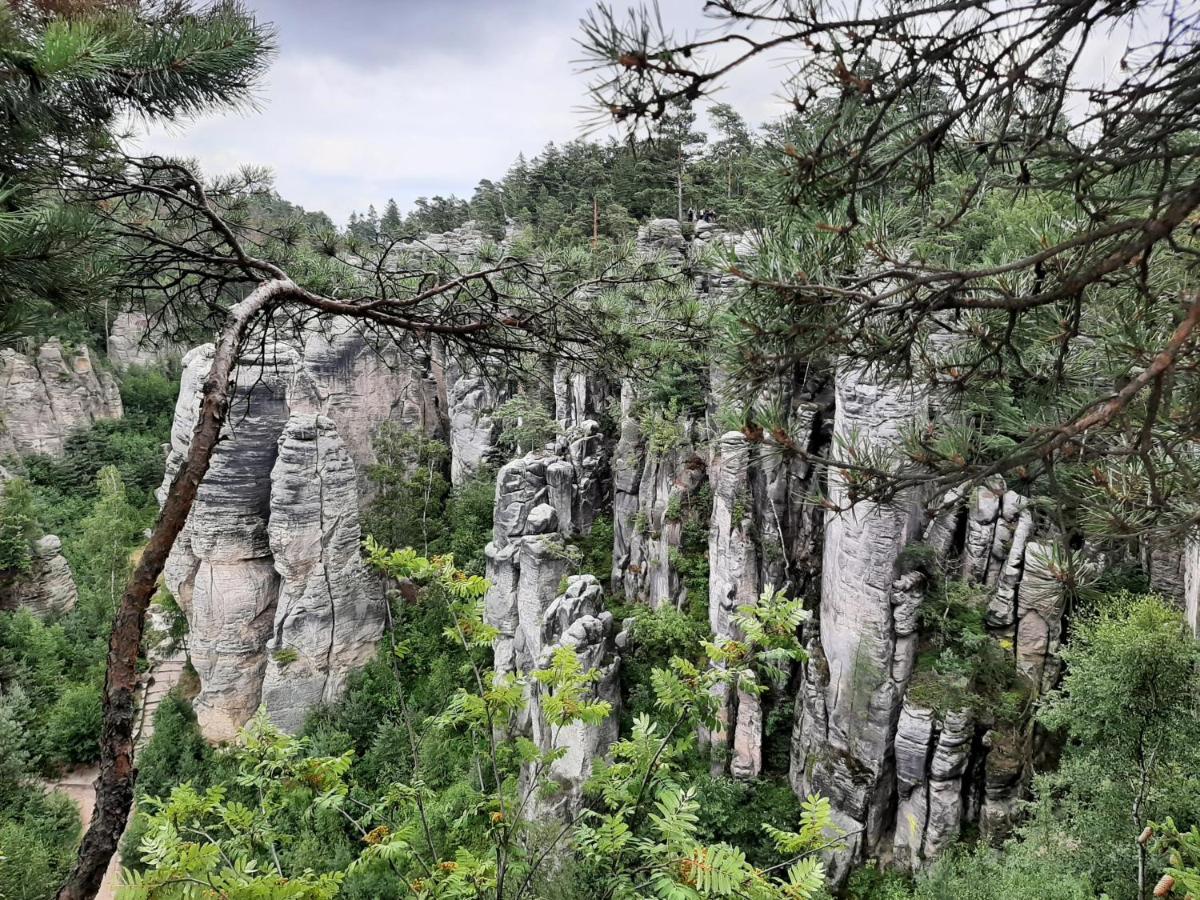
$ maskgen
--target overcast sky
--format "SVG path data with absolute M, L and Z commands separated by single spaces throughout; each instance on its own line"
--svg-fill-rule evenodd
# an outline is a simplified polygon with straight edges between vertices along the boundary
M 580 136 L 592 112 L 585 109 L 587 76 L 578 71 L 580 20 L 596 0 L 246 0 L 260 19 L 277 27 L 279 51 L 259 91 L 257 109 L 206 118 L 147 133 L 137 141 L 141 151 L 195 157 L 209 176 L 249 163 L 272 168 L 280 195 L 311 210 L 322 209 L 343 225 L 349 213 L 394 197 L 405 210 L 416 197 L 453 194 L 469 198 L 478 179 L 501 177 L 520 151 L 533 156 L 549 141 L 563 142 Z M 779 88 L 788 74 L 781 60 L 764 59 L 735 72 L 717 98 L 733 104 L 753 125 L 776 117 L 786 110 Z M 704 0 L 659 0 L 664 20 L 680 37 L 713 27 L 701 12 Z M 1116 63 L 1128 35 L 1110 35 L 1095 45 L 1084 68 L 1108 70 Z M 615 9 L 628 8 L 629 0 L 614 0 Z
M 590 113 L 585 111 L 587 78 L 578 72 L 580 19 L 593 4 L 589 0 L 247 0 L 260 19 L 277 27 L 279 51 L 259 92 L 257 110 L 210 117 L 151 132 L 136 142 L 142 151 L 196 157 L 207 175 L 232 170 L 245 163 L 270 166 L 282 196 L 309 209 L 323 209 L 341 225 L 351 211 L 394 198 L 406 209 L 417 196 L 454 193 L 468 198 L 479 178 L 502 176 L 520 151 L 532 156 L 551 140 L 561 143 L 580 136 Z M 719 98 L 735 105 L 751 122 L 773 118 L 784 111 L 778 92 L 784 75 L 778 63 L 767 62 L 739 74 Z M 710 26 L 701 14 L 702 0 L 662 0 L 663 19 L 684 34 Z

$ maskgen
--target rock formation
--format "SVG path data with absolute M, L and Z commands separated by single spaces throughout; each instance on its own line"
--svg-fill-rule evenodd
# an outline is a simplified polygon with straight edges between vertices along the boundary
M 544 771 L 532 763 L 522 768 L 522 783 L 531 798 L 527 815 L 536 820 L 570 821 L 582 807 L 582 788 L 596 760 L 616 738 L 619 707 L 617 635 L 612 615 L 602 607 L 602 588 L 594 576 L 567 576 L 575 561 L 564 538 L 587 533 L 591 526 L 597 488 L 602 483 L 605 464 L 596 423 L 588 421 L 570 438 L 559 442 L 556 451 L 532 452 L 501 467 L 497 481 L 493 539 L 486 548 L 489 588 L 485 598 L 485 620 L 499 632 L 493 646 L 497 675 L 527 674 L 549 665 L 556 650 L 568 646 L 577 652 L 584 671 L 599 671 L 592 698 L 610 702 L 613 713 L 599 725 L 576 723 L 560 727 L 547 720 L 542 704 L 550 689 L 529 678 L 526 713 L 508 727 L 529 736 L 541 751 L 567 750 Z M 549 793 L 538 786 L 548 779 L 557 789 Z
M 355 468 L 332 420 L 322 416 L 292 413 L 278 441 L 278 454 L 270 476 L 271 492 L 268 537 L 273 563 L 280 580 L 271 637 L 266 647 L 268 658 L 261 699 L 274 722 L 287 731 L 298 731 L 308 710 L 339 697 L 349 673 L 369 661 L 384 625 L 385 609 L 379 593 L 369 584 L 359 550 L 360 537 Z
M 529 686 L 529 713 L 532 740 L 542 752 L 564 750 L 543 772 L 541 766 L 527 763 L 522 770 L 524 789 L 530 793 L 529 817 L 537 821 L 572 821 L 582 807 L 584 785 L 592 773 L 595 760 L 603 756 L 618 737 L 620 701 L 618 644 L 625 641 L 617 632 L 612 613 L 603 608 L 603 590 L 593 575 L 569 576 L 566 591 L 554 599 L 542 614 L 541 651 L 535 665 L 548 669 L 556 652 L 565 647 L 576 652 L 584 673 L 595 673 L 596 681 L 588 687 L 585 701 L 607 701 L 613 712 L 597 726 L 579 721 L 558 725 L 548 719 L 544 709 L 545 698 L 553 695 L 553 689 L 532 680 Z
M 925 688 L 931 638 L 921 612 L 951 578 L 969 588 L 988 648 L 999 648 L 1022 697 L 1051 688 L 1058 678 L 1063 604 L 1052 575 L 1055 538 L 1028 500 L 999 480 L 934 498 L 907 491 L 885 504 L 859 497 L 855 469 L 814 466 L 813 457 L 843 457 L 856 441 L 898 464 L 902 428 L 956 414 L 944 395 L 856 369 L 784 374 L 754 397 L 739 397 L 718 368 L 698 374 L 709 395 L 679 416 L 654 421 L 630 382 L 621 383 L 618 440 L 602 434 L 597 420 L 612 404 L 615 382 L 558 362 L 544 370 L 562 436 L 499 469 L 487 563 L 486 621 L 498 631 L 493 650 L 497 675 L 527 678 L 528 710 L 505 729 L 531 738 L 542 751 L 566 750 L 547 772 L 523 771 L 526 788 L 547 776 L 559 789 L 532 799 L 528 814 L 542 820 L 569 821 L 580 809 L 582 784 L 615 738 L 621 638 L 595 577 L 576 576 L 571 539 L 588 534 L 598 516 L 611 509 L 614 538 L 610 590 L 651 606 L 706 609 L 714 638 L 739 638 L 734 613 L 772 587 L 804 599 L 815 615 L 802 634 L 810 659 L 760 696 L 722 696 L 720 729 L 701 736 L 712 752 L 713 772 L 743 778 L 778 775 L 764 723 L 792 714 L 789 782 L 798 794 L 825 794 L 848 837 L 830 868 L 836 880 L 866 857 L 918 869 L 943 852 L 970 823 L 988 840 L 1001 840 L 1013 826 L 1034 750 L 1028 730 L 986 708 L 967 688 L 933 699 Z M 167 575 L 192 625 L 190 647 L 203 687 L 197 706 L 207 734 L 226 737 L 264 701 L 276 721 L 293 730 L 312 706 L 336 698 L 349 670 L 367 660 L 382 629 L 382 603 L 365 580 L 356 549 L 363 468 L 374 459 L 370 439 L 382 421 L 448 439 L 454 483 L 461 484 L 496 458 L 496 407 L 518 389 L 485 363 L 464 364 L 440 347 L 377 347 L 349 321 L 335 320 L 299 341 L 269 346 L 267 361 L 243 361 L 229 425 Z M 750 242 L 705 224 L 688 243 L 673 220 L 655 220 L 638 231 L 638 251 L 672 266 L 691 262 L 699 273 L 685 276 L 702 303 L 727 304 L 737 283 L 722 267 L 705 272 L 698 252 L 706 248 L 750 256 Z M 614 703 L 614 714 L 598 726 L 554 728 L 545 715 L 546 688 L 529 677 L 566 646 L 598 677 L 594 696 Z M 209 349 L 187 355 L 168 477 L 186 451 Z M 1194 623 L 1200 628 L 1200 550 L 1189 543 L 1174 569 Z M 468 227 L 410 248 L 463 262 L 484 238 Z M 740 431 L 716 427 L 729 411 L 748 411 Z M 824 489 L 830 510 L 811 502 Z
M 107 356 L 113 364 L 122 368 L 133 366 L 147 367 L 156 366 L 181 358 L 185 349 L 170 336 L 172 322 L 165 320 L 164 316 L 149 315 L 145 310 L 124 310 L 115 315 L 108 330 Z
M 190 620 L 189 649 L 202 686 L 195 706 L 205 734 L 212 739 L 230 738 L 264 701 L 279 724 L 294 730 L 314 703 L 332 699 L 344 684 L 346 672 L 368 659 L 382 631 L 383 606 L 373 583 L 364 579 L 357 553 L 359 500 L 355 462 L 371 460 L 371 428 L 393 416 L 411 427 L 426 427 L 425 383 L 377 361 L 361 335 L 334 322 L 329 331 L 310 335 L 299 347 L 283 342 L 259 346 L 238 365 L 227 425 L 188 521 L 166 565 L 166 581 Z M 212 347 L 208 344 L 186 354 L 163 493 L 186 454 L 198 409 L 200 387 L 211 363 Z M 339 435 L 341 422 L 355 438 L 348 446 Z
M 893 604 L 899 599 L 894 579 L 895 562 L 908 542 L 921 534 L 922 517 L 918 497 L 906 496 L 887 506 L 854 497 L 850 472 L 836 468 L 828 474 L 828 495 L 835 508 L 826 515 L 818 639 L 812 643 L 797 713 L 792 763 L 793 781 L 800 793 L 817 792 L 831 798 L 837 823 L 850 835 L 834 873 L 840 874 L 861 852 L 876 853 L 890 824 L 891 800 L 895 785 L 892 745 L 904 690 L 915 662 L 916 642 L 897 635 Z M 927 398 L 915 388 L 873 379 L 864 371 L 844 368 L 837 374 L 834 447 L 843 447 L 853 439 L 867 440 L 884 451 L 895 450 L 903 427 L 927 417 Z
M 371 493 L 365 475 L 368 466 L 376 461 L 373 439 L 382 422 L 436 439 L 443 436 L 442 417 L 430 354 L 418 345 L 402 346 L 369 333 L 361 321 L 342 316 L 317 320 L 305 332 L 298 344 L 299 361 L 294 381 L 289 390 L 290 410 L 323 415 L 333 420 L 358 473 L 358 490 L 365 503 Z
M 678 422 L 680 436 L 675 445 L 657 450 L 642 439 L 635 422 L 629 421 L 622 426 L 622 439 L 617 448 L 614 475 L 618 493 L 614 501 L 614 529 L 618 537 L 614 547 L 614 579 L 619 580 L 628 599 L 647 603 L 655 608 L 665 604 L 680 608 L 687 602 L 687 586 L 675 562 L 683 546 L 685 518 L 690 515 L 702 520 L 707 516 L 707 495 L 702 492 L 707 482 L 707 464 L 699 449 L 690 437 L 691 423 Z
M 451 482 L 455 485 L 463 484 L 488 464 L 495 455 L 500 428 L 493 415 L 503 402 L 501 392 L 489 376 L 472 371 L 464 372 L 455 360 L 450 359 L 443 368 L 445 373 L 448 441 L 451 454 Z
M 594 511 L 590 497 L 605 465 L 596 424 L 588 421 L 572 442 L 563 441 L 557 453 L 550 450 L 534 451 L 503 466 L 498 473 L 492 540 L 485 549 L 490 586 L 485 599 L 485 619 L 501 633 L 495 644 L 495 664 L 498 674 L 528 670 L 538 660 L 542 647 L 542 616 L 572 564 L 563 538 L 588 533 Z
M 1200 639 L 1200 539 L 1190 535 L 1185 544 L 1184 557 L 1184 606 L 1185 620 L 1192 629 L 1195 635 Z
M 30 571 L 0 578 L 0 610 L 28 609 L 35 615 L 42 618 L 67 612 L 75 606 L 78 599 L 78 592 L 70 566 L 62 553 L 62 542 L 56 535 L 46 535 L 33 542 Z
M 212 740 L 230 739 L 258 709 L 280 583 L 272 558 L 268 532 L 271 491 L 270 475 L 278 454 L 278 440 L 290 415 L 286 396 L 299 359 L 289 347 L 274 346 L 265 360 L 254 355 L 239 361 L 228 420 L 183 532 L 176 542 L 165 570 L 166 582 L 189 620 L 189 652 L 202 686 L 194 705 L 204 734 Z M 211 363 L 213 345 L 205 345 L 186 354 L 162 495 L 184 459 L 198 413 L 201 385 Z
M 935 859 L 951 845 L 958 836 L 964 819 L 964 796 L 963 781 L 971 754 L 975 725 L 971 710 L 952 711 L 939 718 L 932 710 L 914 706 L 906 702 L 902 708 L 896 730 L 895 743 L 895 762 L 898 797 L 894 848 L 896 861 L 908 869 L 918 869 L 925 860 Z
M 8 347 L 0 348 L 0 455 L 38 453 L 61 455 L 70 432 L 100 420 L 121 418 L 123 412 L 119 390 L 112 376 L 98 366 L 91 351 L 84 346 L 70 353 L 57 338 L 44 342 L 35 353 L 27 355 Z

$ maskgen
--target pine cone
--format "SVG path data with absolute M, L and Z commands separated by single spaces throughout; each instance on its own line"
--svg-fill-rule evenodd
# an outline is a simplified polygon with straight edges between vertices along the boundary
M 1156 885 L 1153 892 L 1153 897 L 1165 897 L 1169 896 L 1173 889 L 1175 884 L 1175 879 L 1169 875 L 1163 875 Z

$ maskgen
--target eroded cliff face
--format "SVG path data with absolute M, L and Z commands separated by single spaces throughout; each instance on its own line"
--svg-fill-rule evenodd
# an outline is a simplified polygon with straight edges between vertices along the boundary
M 189 652 L 202 686 L 194 705 L 203 731 L 212 740 L 231 739 L 258 708 L 280 584 L 269 542 L 271 475 L 278 453 L 278 440 L 289 418 L 288 387 L 300 360 L 291 348 L 275 345 L 264 360 L 255 355 L 239 361 L 227 423 L 186 524 L 173 549 L 164 572 L 167 584 L 189 621 Z M 201 386 L 211 364 L 213 347 L 207 344 L 186 354 L 161 500 L 186 455 L 198 413 Z
M 112 376 L 100 367 L 91 351 L 85 346 L 69 352 L 58 339 L 50 339 L 28 355 L 7 347 L 0 349 L 0 455 L 40 453 L 61 455 L 70 432 L 101 420 L 121 418 L 123 411 L 118 386 Z
M 24 608 L 41 618 L 59 615 L 73 609 L 78 599 L 78 591 L 70 565 L 62 552 L 62 541 L 55 535 L 45 535 L 32 543 L 30 572 L 0 575 L 0 610 L 14 610 Z
M 484 618 L 499 633 L 493 644 L 496 673 L 501 677 L 525 677 L 528 708 L 505 730 L 528 736 L 542 752 L 563 751 L 547 768 L 532 762 L 522 767 L 522 791 L 530 797 L 525 814 L 536 821 L 571 821 L 582 809 L 583 789 L 595 762 L 617 738 L 620 706 L 618 646 L 625 642 L 610 612 L 604 608 L 602 586 L 593 575 L 571 575 L 577 561 L 568 540 L 590 532 L 606 480 L 607 460 L 596 421 L 586 419 L 552 447 L 530 453 L 503 466 L 497 477 L 493 540 L 486 547 L 488 588 L 484 603 Z M 587 698 L 609 702 L 612 713 L 599 724 L 572 723 L 563 727 L 547 719 L 544 703 L 554 690 L 533 678 L 531 673 L 551 666 L 556 652 L 565 648 L 575 652 L 584 672 L 596 673 Z
M 314 704 L 334 699 L 344 685 L 346 674 L 369 658 L 382 631 L 385 610 L 378 586 L 363 573 L 357 547 L 365 468 L 374 458 L 370 439 L 384 421 L 438 435 L 436 387 L 416 356 L 396 347 L 381 354 L 351 322 L 336 319 L 294 341 L 253 345 L 252 354 L 239 362 L 227 425 L 185 528 L 167 563 L 166 581 L 189 619 L 189 648 L 202 685 L 195 706 L 206 736 L 215 739 L 231 738 L 263 702 L 279 725 L 294 731 Z M 198 410 L 200 389 L 212 360 L 211 344 L 186 355 L 163 492 L 186 455 Z
M 545 703 L 555 690 L 534 680 L 529 684 L 529 714 L 531 739 L 541 751 L 561 751 L 545 770 L 539 765 L 524 765 L 522 772 L 523 788 L 530 794 L 529 817 L 537 821 L 572 822 L 583 808 L 583 790 L 597 760 L 602 758 L 618 738 L 621 698 L 619 682 L 620 648 L 627 638 L 603 603 L 603 590 L 596 577 L 589 575 L 569 576 L 565 591 L 556 597 L 542 612 L 542 648 L 535 667 L 549 669 L 556 653 L 565 648 L 576 654 L 583 672 L 596 679 L 588 688 L 586 699 L 608 702 L 612 712 L 599 724 L 575 722 L 559 726 L 546 716 Z
M 261 698 L 273 721 L 289 732 L 298 730 L 309 710 L 339 698 L 349 674 L 370 660 L 385 623 L 385 608 L 375 584 L 368 577 L 361 557 L 355 465 L 332 419 L 310 414 L 292 413 L 278 441 L 278 454 L 270 476 L 271 491 L 268 536 L 273 565 L 280 580 L 271 635 L 266 647 L 268 658 Z
M 170 336 L 175 323 L 166 313 L 150 314 L 143 310 L 130 309 L 119 312 L 114 316 L 109 328 L 107 347 L 108 358 L 115 365 L 123 368 L 132 366 L 147 367 L 159 366 L 180 359 L 187 349 Z
M 843 468 L 829 472 L 826 489 L 834 508 L 826 517 L 818 637 L 809 643 L 810 660 L 805 668 L 795 737 L 793 779 L 800 793 L 817 792 L 831 799 L 839 825 L 847 831 L 845 858 L 878 847 L 890 822 L 891 797 L 894 790 L 893 743 L 901 700 L 916 658 L 916 635 L 898 632 L 895 606 L 904 602 L 907 593 L 894 583 L 896 562 L 906 545 L 922 533 L 921 498 L 909 495 L 885 506 L 862 500 L 851 506 L 854 476 Z M 861 437 L 885 452 L 898 446 L 902 427 L 928 417 L 928 397 L 913 387 L 879 382 L 860 370 L 842 369 L 836 376 L 834 448 Z

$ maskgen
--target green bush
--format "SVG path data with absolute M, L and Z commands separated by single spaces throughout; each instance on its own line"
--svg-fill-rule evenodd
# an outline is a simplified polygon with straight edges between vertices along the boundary
M 449 530 L 448 543 L 445 548 L 454 556 L 456 564 L 468 574 L 483 575 L 486 567 L 484 549 L 492 537 L 496 482 L 496 471 L 486 466 L 465 482 L 452 488 L 444 514 Z
M 97 757 L 102 715 L 102 694 L 98 684 L 77 684 L 67 687 L 49 710 L 46 721 L 46 754 L 49 759 L 70 764 L 90 762 Z
M 175 785 L 186 781 L 198 788 L 206 787 L 211 781 L 215 765 L 212 750 L 202 736 L 191 704 L 179 696 L 178 689 L 174 689 L 163 698 L 155 715 L 154 734 L 138 756 L 138 794 L 143 797 L 165 797 Z
M 801 819 L 801 803 L 785 781 L 769 780 L 741 781 L 723 777 L 717 777 L 701 772 L 695 776 L 694 784 L 700 808 L 700 833 L 703 840 L 710 842 L 728 842 L 742 849 L 756 866 L 765 867 L 782 863 L 787 859 L 779 853 L 763 827 L 763 823 L 777 823 L 782 827 L 790 827 Z
M 31 566 L 31 542 L 40 535 L 34 508 L 34 499 L 27 483 L 21 479 L 13 479 L 3 485 L 3 494 L 0 498 L 0 573 L 28 573 Z
M 1030 844 L 1009 844 L 1003 854 L 983 847 L 973 850 L 955 848 L 917 879 L 912 900 L 1093 900 L 1095 894 L 1086 878 L 1079 875 L 1070 864 L 1070 851 L 1060 844 L 1042 846 Z M 888 900 L 898 896 L 895 885 L 885 884 Z
M 553 440 L 560 432 L 560 426 L 545 406 L 527 394 L 518 394 L 508 400 L 495 411 L 494 418 L 502 428 L 496 445 L 509 456 L 540 448 Z
M 637 714 L 654 712 L 654 695 L 651 679 L 652 669 L 663 666 L 672 656 L 696 658 L 698 641 L 709 638 L 707 622 L 702 623 L 668 605 L 655 610 L 638 603 L 626 612 L 634 618 L 631 644 L 623 656 L 620 674 L 623 697 L 623 728 L 627 728 Z
M 449 449 L 445 444 L 391 423 L 383 423 L 373 441 L 377 461 L 367 468 L 367 474 L 376 489 L 376 495 L 363 515 L 363 530 L 385 546 L 397 548 L 412 547 L 427 555 L 445 545 L 448 529 L 445 507 L 450 487 L 448 479 Z
M 78 814 L 70 800 L 59 795 L 47 799 L 41 811 L 26 810 L 19 820 L 0 820 L 0 896 L 7 900 L 45 900 L 54 896 L 75 861 L 75 849 L 81 830 Z
M 590 532 L 576 540 L 575 544 L 581 552 L 580 573 L 593 575 L 604 585 L 608 585 L 612 575 L 614 530 L 611 516 L 598 516 L 593 522 Z

